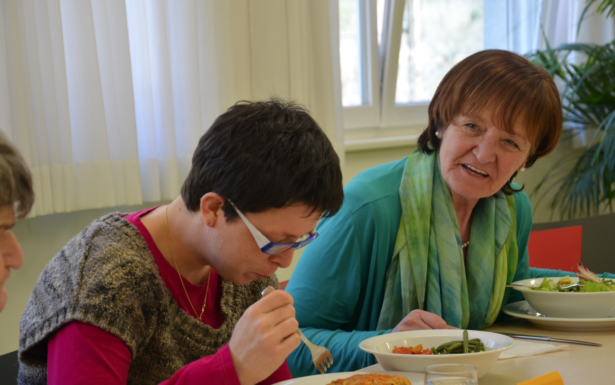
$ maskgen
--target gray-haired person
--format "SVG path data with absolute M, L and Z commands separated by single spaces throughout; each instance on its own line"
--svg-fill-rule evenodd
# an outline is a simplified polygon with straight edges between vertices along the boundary
M 1 132 L 0 135 L 0 262 L 0 312 L 4 307 L 7 300 L 7 295 L 4 284 L 10 275 L 10 269 L 19 269 L 23 263 L 23 257 L 22 250 L 16 238 L 10 230 L 17 222 L 25 217 L 31 209 L 34 199 L 31 174 L 23 158 L 15 148 Z

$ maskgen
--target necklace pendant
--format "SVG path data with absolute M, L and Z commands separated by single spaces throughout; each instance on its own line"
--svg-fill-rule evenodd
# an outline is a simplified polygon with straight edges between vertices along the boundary
M 187 299 L 190 306 L 194 312 L 198 320 L 202 322 L 202 316 L 206 307 L 209 288 L 211 275 L 211 268 L 209 271 L 207 279 L 207 286 L 204 300 L 200 315 L 197 313 L 184 284 L 181 274 L 179 270 L 176 262 L 171 244 L 170 234 L 168 224 L 168 210 L 169 206 L 167 205 L 165 212 L 165 223 L 169 252 L 172 258 L 174 266 L 178 275 L 179 280 L 184 290 Z

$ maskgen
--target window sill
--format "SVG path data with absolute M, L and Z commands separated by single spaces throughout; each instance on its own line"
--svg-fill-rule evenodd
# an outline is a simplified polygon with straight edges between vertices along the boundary
M 408 126 L 404 127 L 381 128 L 363 129 L 349 129 L 345 131 L 345 135 L 344 146 L 345 152 L 351 152 L 399 147 L 416 146 L 418 138 L 425 128 L 424 126 Z

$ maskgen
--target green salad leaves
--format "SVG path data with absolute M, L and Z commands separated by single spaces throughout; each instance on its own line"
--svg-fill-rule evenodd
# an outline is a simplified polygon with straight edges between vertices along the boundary
M 564 290 L 562 287 L 569 285 L 573 283 L 568 277 L 563 277 L 557 282 L 555 282 L 551 279 L 545 278 L 539 286 L 530 290 L 542 291 L 561 292 L 604 292 L 615 291 L 615 283 L 613 280 L 601 279 L 601 283 L 580 279 L 579 282 L 585 285 L 582 287 L 576 287 Z
M 536 288 L 531 288 L 531 290 L 561 292 L 606 292 L 615 291 L 615 283 L 613 280 L 601 278 L 599 277 L 585 266 L 582 262 L 577 262 L 577 269 L 579 271 L 574 274 L 579 278 L 579 282 L 583 285 L 576 285 L 572 288 L 564 289 L 562 288 L 574 284 L 568 276 L 560 278 L 557 283 L 552 281 L 554 280 L 548 278 L 544 278 L 540 286 Z

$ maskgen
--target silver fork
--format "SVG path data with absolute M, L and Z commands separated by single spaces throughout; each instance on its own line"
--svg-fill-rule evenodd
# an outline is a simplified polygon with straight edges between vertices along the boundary
M 321 374 L 325 373 L 333 363 L 333 359 L 331 354 L 329 350 L 323 346 L 315 345 L 309 341 L 299 329 L 294 333 L 298 334 L 301 339 L 311 352 L 312 358 L 313 363 Z
M 310 342 L 306 336 L 298 329 L 295 333 L 300 337 L 301 341 L 307 346 L 311 353 L 313 363 L 319 372 L 323 374 L 328 370 L 333 363 L 333 359 L 331 353 L 326 347 L 322 346 L 316 345 Z M 262 295 L 263 297 L 275 290 L 273 287 L 270 286 L 263 290 Z
M 561 287 L 562 290 L 564 290 L 576 287 L 584 287 L 584 284 L 582 283 L 574 283 L 569 285 Z M 509 285 L 505 285 L 505 287 L 520 287 L 537 288 L 538 286 L 527 285 L 515 284 L 511 284 Z

